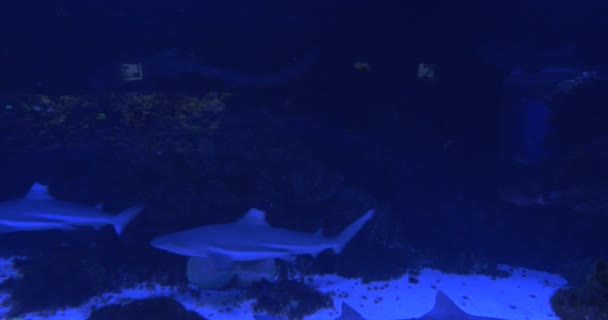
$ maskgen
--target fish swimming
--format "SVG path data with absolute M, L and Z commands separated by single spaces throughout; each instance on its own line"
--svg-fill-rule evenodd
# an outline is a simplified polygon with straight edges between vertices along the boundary
M 231 262 L 238 261 L 249 261 L 269 259 L 277 259 L 290 260 L 294 255 L 305 254 L 315 255 L 327 249 L 332 249 L 338 254 L 348 243 L 374 215 L 374 210 L 370 210 L 346 228 L 335 238 L 325 237 L 319 233 L 314 234 L 273 227 L 266 223 L 265 212 L 252 208 L 239 220 L 233 223 L 209 225 L 160 236 L 152 240 L 150 244 L 156 248 L 180 255 L 195 257 L 207 257 Z
M 421 317 L 404 319 L 395 319 L 398 320 L 503 320 L 505 319 L 476 316 L 468 314 L 461 310 L 446 294 L 439 290 L 436 295 L 435 304 L 432 310 Z M 343 302 L 341 315 L 335 320 L 367 320 L 357 312 L 350 306 L 347 303 Z M 265 315 L 254 315 L 254 320 L 288 320 Z
M 86 206 L 75 203 L 57 200 L 49 195 L 47 186 L 35 182 L 24 198 L 0 202 L 0 233 L 7 233 L 21 231 L 48 230 L 50 229 L 71 230 L 81 226 L 89 226 L 98 229 L 106 225 L 112 225 L 119 236 L 128 224 L 143 210 L 142 206 L 131 207 L 116 215 L 105 214 L 99 207 Z
M 294 79 L 304 74 L 319 57 L 319 50 L 313 50 L 282 70 L 263 74 L 247 73 L 220 67 L 215 65 L 202 63 L 192 56 L 179 54 L 179 49 L 169 49 L 140 60 L 127 63 L 123 62 L 108 64 L 92 72 L 87 81 L 89 87 L 96 89 L 113 89 L 136 83 L 144 84 L 156 81 L 174 80 L 185 75 L 194 75 L 204 79 L 214 80 L 222 82 L 226 85 L 234 87 L 270 87 L 282 84 Z M 125 67 L 138 69 L 134 77 L 125 78 L 123 72 Z

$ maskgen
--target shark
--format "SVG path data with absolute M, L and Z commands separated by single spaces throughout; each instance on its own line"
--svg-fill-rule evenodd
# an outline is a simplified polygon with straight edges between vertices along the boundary
M 24 197 L 17 199 L 0 202 L 0 233 L 8 233 L 22 231 L 49 230 L 49 229 L 72 230 L 78 227 L 91 227 L 98 229 L 107 225 L 112 225 L 116 233 L 120 235 L 128 224 L 143 210 L 143 206 L 139 205 L 127 209 L 116 215 L 105 213 L 100 206 L 88 206 L 56 199 L 49 194 L 48 186 L 35 182 Z
M 130 84 L 148 84 L 155 81 L 175 80 L 186 75 L 194 75 L 204 79 L 219 81 L 230 87 L 247 87 L 256 88 L 271 87 L 284 84 L 303 75 L 318 59 L 320 55 L 320 49 L 314 49 L 278 71 L 266 73 L 246 73 L 213 64 L 202 63 L 196 56 L 181 54 L 179 49 L 171 48 L 134 61 L 111 63 L 98 68 L 89 75 L 87 83 L 92 89 L 111 89 L 123 87 Z M 124 77 L 125 67 L 135 69 L 134 76 Z
M 505 320 L 505 319 L 471 315 L 465 312 L 460 308 L 442 291 L 438 289 L 435 299 L 435 303 L 433 309 L 421 317 L 416 318 L 402 319 L 403 320 Z M 347 320 L 347 318 L 343 318 L 342 320 Z M 355 318 L 349 319 L 354 320 Z
M 267 223 L 265 212 L 252 207 L 241 219 L 232 223 L 210 225 L 163 235 L 152 239 L 150 243 L 153 247 L 176 254 L 192 257 L 209 258 L 219 261 L 225 261 L 230 263 L 242 261 L 258 261 L 268 259 L 279 259 L 291 261 L 295 255 L 305 254 L 315 255 L 327 249 L 331 249 L 338 254 L 375 214 L 375 210 L 370 210 L 349 225 L 337 237 L 324 237 L 321 232 L 313 233 L 300 232 L 271 226 Z
M 442 291 L 438 290 L 435 300 L 434 306 L 432 310 L 420 317 L 415 318 L 395 319 L 396 320 L 505 320 L 505 319 L 477 316 L 466 313 L 461 309 Z M 356 311 L 349 305 L 345 302 L 342 302 L 341 309 L 342 309 L 341 314 L 336 320 L 366 320 L 363 316 Z M 267 315 L 256 315 L 254 315 L 254 320 L 288 320 L 284 318 L 279 318 Z

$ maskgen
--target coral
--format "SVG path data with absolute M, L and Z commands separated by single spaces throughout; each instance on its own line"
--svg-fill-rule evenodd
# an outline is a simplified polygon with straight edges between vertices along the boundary
M 312 314 L 319 309 L 333 307 L 333 301 L 329 295 L 320 292 L 300 281 L 283 279 L 276 282 L 271 282 L 264 280 L 254 284 L 249 291 L 249 295 L 256 299 L 252 307 L 255 313 L 267 313 L 273 316 L 286 316 L 290 319 L 301 319 L 308 315 Z
M 13 103 L 0 110 L 0 131 L 3 137 L 0 141 L 0 147 L 28 149 L 56 147 L 70 145 L 104 144 L 114 147 L 136 147 L 148 152 L 157 153 L 175 152 L 182 154 L 196 151 L 198 138 L 202 138 L 211 134 L 218 129 L 225 106 L 225 99 L 231 95 L 224 93 L 211 92 L 201 97 L 183 94 L 149 93 L 126 94 L 108 93 L 107 94 L 74 96 L 70 95 L 56 96 L 29 94 L 13 97 Z
M 597 320 L 608 319 L 608 262 L 604 261 L 598 261 L 595 267 L 595 271 L 589 276 L 584 284 L 578 287 L 560 289 L 551 297 L 551 304 L 556 314 L 563 320 Z
M 151 299 L 142 300 L 132 302 L 124 306 L 116 305 L 108 306 L 94 311 L 89 318 L 91 320 L 99 320 L 110 319 L 115 320 L 144 318 L 142 319 L 156 319 L 160 320 L 165 319 L 202 320 L 206 319 L 192 311 L 188 310 L 171 298 L 153 298 Z
M 126 238 L 119 239 L 110 228 L 104 228 L 98 232 L 87 230 L 76 230 L 69 233 L 53 232 L 42 232 L 37 234 L 25 233 L 10 234 L 5 240 L 16 245 L 10 246 L 14 253 L 19 253 L 28 258 L 15 260 L 14 266 L 22 277 L 10 279 L 0 284 L 0 290 L 10 294 L 11 310 L 7 311 L 6 316 L 18 317 L 30 312 L 39 312 L 45 310 L 77 306 L 87 302 L 90 298 L 125 287 L 134 286 L 143 282 L 157 283 L 163 285 L 172 285 L 183 289 L 187 284 L 183 270 L 181 257 L 164 255 L 150 247 L 133 247 Z M 180 262 L 179 272 L 166 270 L 165 265 L 174 265 Z

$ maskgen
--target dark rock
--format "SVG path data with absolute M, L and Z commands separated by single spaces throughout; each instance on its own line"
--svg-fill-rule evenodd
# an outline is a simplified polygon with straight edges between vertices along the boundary
M 290 280 L 280 280 L 277 282 L 269 282 L 264 280 L 253 285 L 248 292 L 249 296 L 256 299 L 253 305 L 253 309 L 255 313 L 267 314 L 277 317 L 286 317 L 290 319 L 302 319 L 306 316 L 314 313 L 320 309 L 333 307 L 333 300 L 328 294 L 324 294 L 300 281 Z
M 576 287 L 559 289 L 551 298 L 551 305 L 557 316 L 564 320 L 599 320 L 608 319 L 608 263 L 604 261 L 597 261 L 594 272 L 588 276 L 587 280 L 583 285 Z
M 150 299 L 135 301 L 123 306 L 108 306 L 95 311 L 90 315 L 89 320 L 125 320 L 140 319 L 171 320 L 204 320 L 205 318 L 192 311 L 186 310 L 181 304 L 170 298 L 156 298 Z

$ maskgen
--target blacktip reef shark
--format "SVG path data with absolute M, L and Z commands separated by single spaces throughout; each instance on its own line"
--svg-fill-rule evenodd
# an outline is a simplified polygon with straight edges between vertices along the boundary
M 304 254 L 316 255 L 322 251 L 330 249 L 339 254 L 348 243 L 374 215 L 374 210 L 370 210 L 347 227 L 337 236 L 333 238 L 323 236 L 320 232 L 314 233 L 308 233 L 273 227 L 266 222 L 265 212 L 252 208 L 238 221 L 231 223 L 210 225 L 177 232 L 157 237 L 151 241 L 151 245 L 157 248 L 181 255 L 193 257 L 211 258 L 215 260 L 225 261 L 229 263 L 241 261 L 250 261 L 270 259 L 276 259 L 291 260 L 295 255 Z
M 88 226 L 98 229 L 106 225 L 113 225 L 117 234 L 121 234 L 130 221 L 136 217 L 142 210 L 142 206 L 131 207 L 116 215 L 111 215 L 103 212 L 100 207 L 87 206 L 75 203 L 58 200 L 49 195 L 48 187 L 38 183 L 34 183 L 30 190 L 23 198 L 0 202 L 0 233 L 8 233 L 12 232 L 56 229 L 65 230 L 72 230 L 80 226 Z
M 394 319 L 397 320 L 505 320 L 505 319 L 485 317 L 471 315 L 466 313 L 457 306 L 446 294 L 441 291 L 438 291 L 435 300 L 435 304 L 432 310 L 421 317 L 402 319 Z M 347 304 L 343 302 L 341 307 L 342 311 L 341 315 L 335 320 L 367 320 Z M 274 317 L 265 315 L 254 315 L 254 320 L 286 320 L 288 319 Z M 376 320 L 388 320 L 386 319 L 373 319 Z
M 246 73 L 200 62 L 195 56 L 181 54 L 179 49 L 169 49 L 139 60 L 127 63 L 123 62 L 110 64 L 99 68 L 89 76 L 88 83 L 90 87 L 100 89 L 109 89 L 118 88 L 128 84 L 133 83 L 176 79 L 185 75 L 196 75 L 204 79 L 220 81 L 229 86 L 258 88 L 280 85 L 303 75 L 320 56 L 320 50 L 314 49 L 284 68 L 275 72 L 262 74 Z

